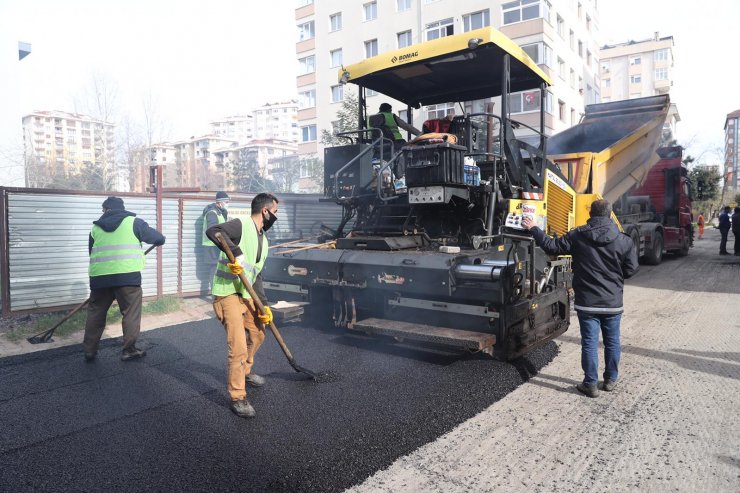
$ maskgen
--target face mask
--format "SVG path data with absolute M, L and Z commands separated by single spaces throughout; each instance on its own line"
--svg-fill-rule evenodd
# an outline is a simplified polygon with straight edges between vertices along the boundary
M 266 211 L 268 215 L 266 219 L 263 215 L 263 231 L 268 231 L 275 222 L 277 220 L 277 216 L 274 214 L 269 210 Z
M 228 210 L 229 206 L 228 202 L 224 202 L 224 204 L 223 202 L 221 208 L 225 210 Z

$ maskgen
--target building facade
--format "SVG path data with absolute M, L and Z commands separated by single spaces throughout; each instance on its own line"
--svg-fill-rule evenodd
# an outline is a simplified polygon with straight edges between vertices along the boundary
M 669 93 L 673 83 L 674 51 L 674 41 L 672 36 L 660 37 L 657 31 L 652 38 L 640 41 L 631 41 L 614 45 L 604 46 L 599 50 L 600 62 L 600 73 L 602 101 L 607 102 L 659 95 Z M 664 128 L 664 140 L 676 139 L 676 125 L 680 118 L 676 105 L 672 103 Z
M 115 153 L 115 124 L 95 119 L 89 116 L 58 111 L 37 111 L 22 118 L 25 165 L 26 165 L 26 185 L 32 187 L 42 187 L 46 185 L 45 181 L 58 174 L 78 173 L 86 167 L 91 165 L 102 171 L 106 183 L 113 183 L 119 174 Z
M 253 139 L 253 129 L 254 127 L 252 114 L 244 116 L 232 116 L 226 117 L 220 120 L 212 121 L 210 124 L 212 134 L 225 139 L 234 140 L 240 144 L 244 144 Z
M 253 110 L 252 115 L 253 125 L 252 138 L 255 140 L 278 140 L 292 142 L 297 142 L 299 134 L 297 121 L 298 105 L 298 101 L 292 100 L 291 101 L 275 103 L 268 103 Z
M 299 70 L 297 77 L 299 100 L 298 123 L 299 129 L 299 155 L 322 154 L 319 138 L 322 130 L 331 130 L 342 102 L 349 91 L 357 91 L 353 85 L 340 85 L 337 76 L 340 68 L 384 52 L 437 38 L 461 33 L 488 26 L 495 27 L 519 44 L 553 80 L 545 102 L 546 116 L 546 134 L 556 133 L 578 122 L 586 104 L 600 101 L 600 84 L 598 78 L 598 15 L 597 2 L 592 0 L 517 0 L 508 2 L 476 0 L 303 0 L 296 10 L 297 39 L 296 48 Z M 539 126 L 540 91 L 526 91 L 511 95 L 512 117 L 528 125 Z M 413 113 L 413 126 L 420 128 L 425 120 L 443 116 L 452 111 L 460 115 L 464 109 L 452 102 L 424 107 Z M 403 110 L 402 105 L 371 91 L 368 95 L 368 112 L 375 112 L 381 103 L 390 102 L 396 111 Z M 465 111 L 483 112 L 488 102 L 494 103 L 494 113 L 499 113 L 500 101 L 495 98 L 490 101 L 467 102 Z M 406 112 L 399 112 L 401 117 L 407 118 Z
M 725 150 L 724 175 L 727 182 L 727 187 L 731 187 L 734 193 L 740 192 L 740 178 L 737 176 L 740 171 L 739 139 L 740 125 L 740 110 L 737 110 L 727 115 L 724 128 L 725 134 Z

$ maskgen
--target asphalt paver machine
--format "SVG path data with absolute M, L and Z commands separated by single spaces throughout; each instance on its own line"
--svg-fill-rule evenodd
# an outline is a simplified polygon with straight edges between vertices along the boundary
M 343 219 L 332 230 L 329 244 L 275 249 L 262 274 L 270 297 L 310 302 L 307 309 L 348 329 L 411 342 L 514 358 L 566 332 L 570 316 L 570 258 L 549 258 L 519 226 L 527 214 L 549 233 L 562 235 L 575 226 L 576 193 L 558 167 L 547 160 L 544 105 L 549 77 L 511 40 L 491 27 L 426 42 L 374 57 L 339 70 L 339 81 L 359 86 L 359 130 L 341 134 L 348 143 L 324 149 L 325 198 L 343 206 Z M 422 105 L 500 99 L 500 112 L 487 111 L 454 116 L 446 132 L 429 134 L 401 146 L 383 136 L 381 129 L 368 127 L 367 91 L 381 93 L 407 105 L 409 115 Z M 524 91 L 539 114 L 535 124 L 511 119 L 510 94 Z M 514 130 L 528 128 L 528 137 L 518 137 Z

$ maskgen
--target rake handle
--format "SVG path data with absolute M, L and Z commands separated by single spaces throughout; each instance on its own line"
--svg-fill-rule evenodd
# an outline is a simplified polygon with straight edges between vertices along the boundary
M 265 314 L 264 306 L 254 290 L 253 286 L 249 282 L 243 272 L 238 275 L 238 276 L 244 286 L 252 299 L 260 314 Z M 269 325 L 269 326 L 280 347 L 293 366 L 295 360 L 283 339 L 273 320 Z M 222 234 L 219 232 L 214 235 L 219 242 L 230 263 L 235 263 L 235 258 L 231 250 Z

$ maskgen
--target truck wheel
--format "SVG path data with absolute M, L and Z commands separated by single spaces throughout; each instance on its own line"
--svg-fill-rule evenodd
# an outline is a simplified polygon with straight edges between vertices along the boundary
M 633 242 L 636 254 L 636 255 L 639 259 L 640 255 L 640 238 L 639 231 L 635 228 L 630 231 L 630 236 Z
M 646 252 L 645 257 L 645 263 L 649 265 L 656 265 L 660 264 L 662 260 L 663 248 L 664 243 L 662 233 L 656 232 L 652 245 L 651 244 L 652 248 Z
M 680 249 L 675 252 L 679 256 L 686 256 L 689 254 L 690 246 L 690 240 L 688 236 L 687 237 L 686 235 L 685 240 Z

